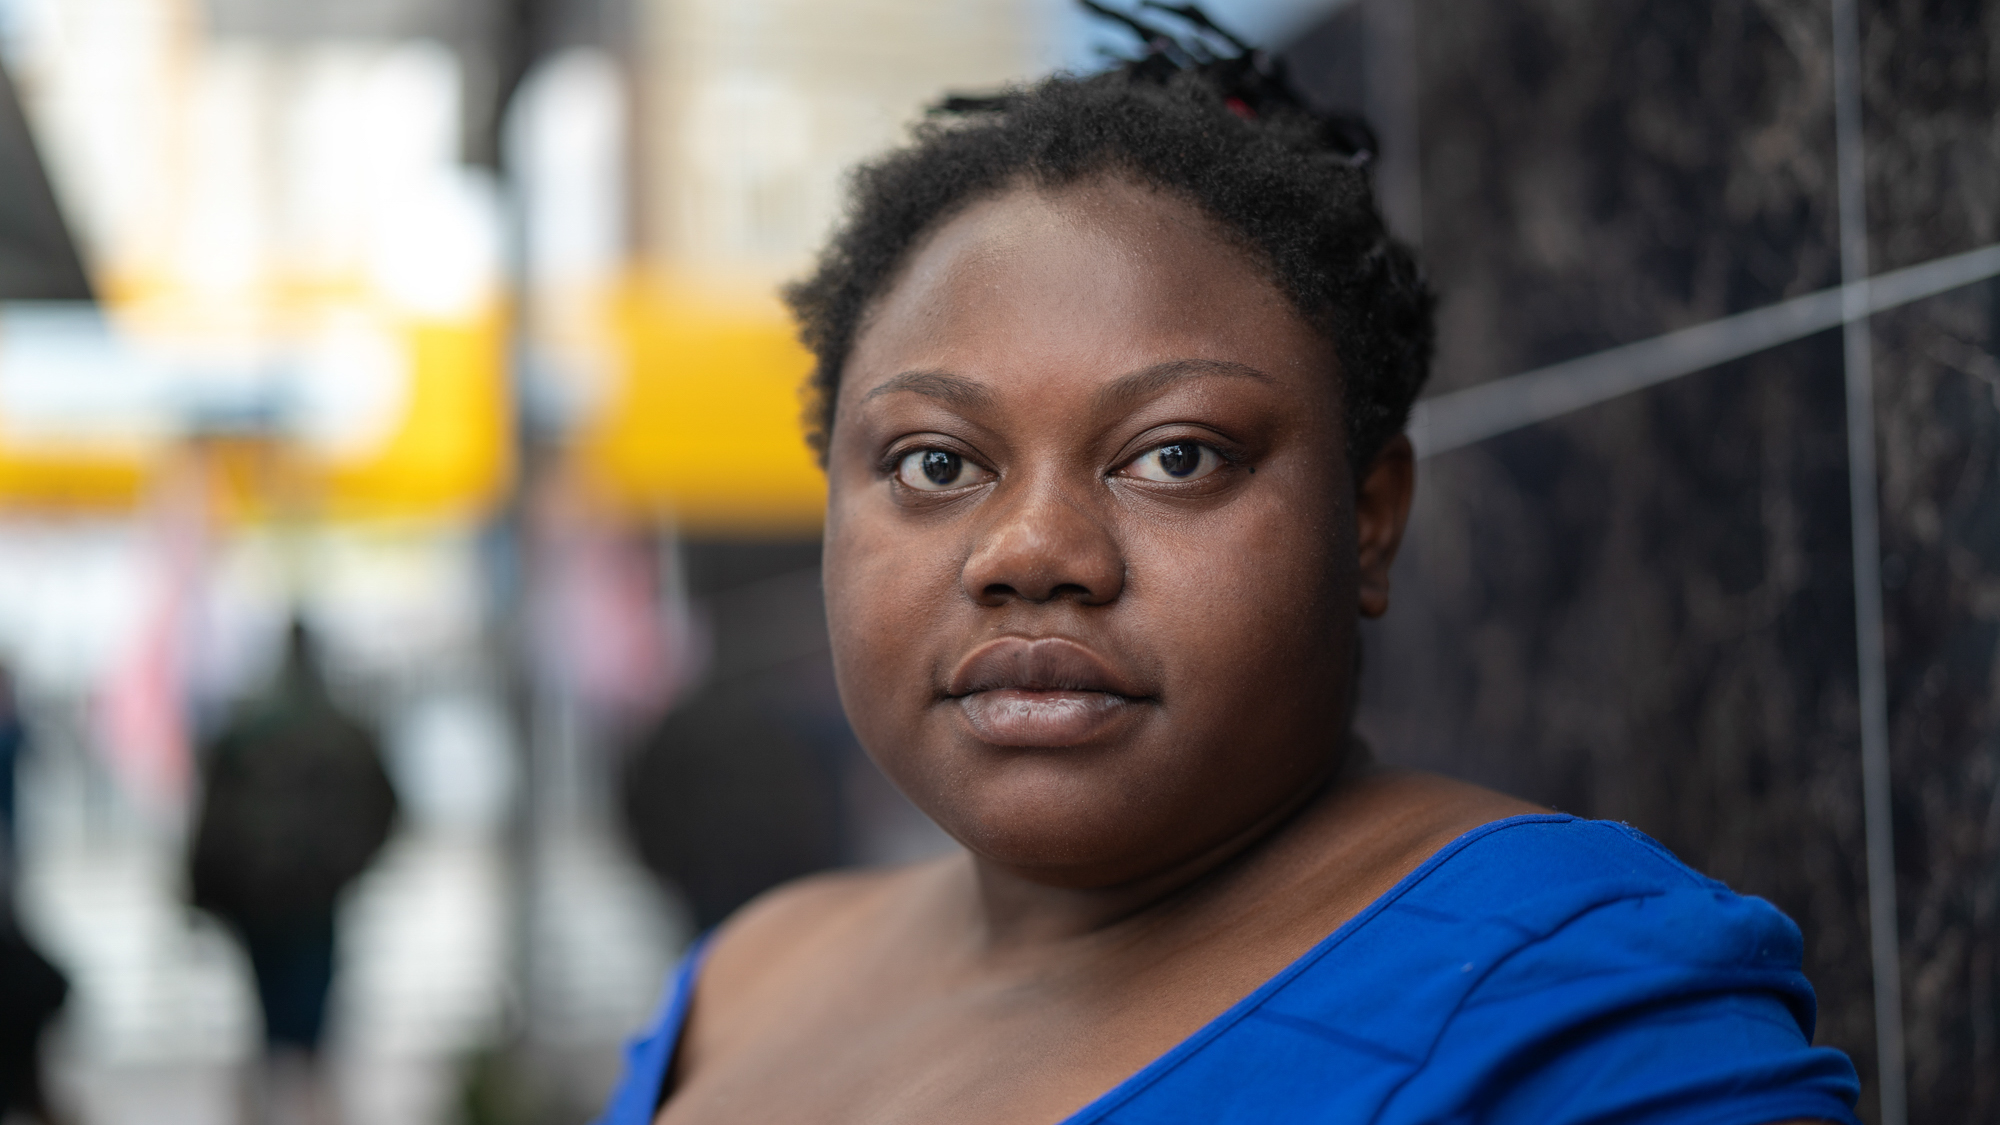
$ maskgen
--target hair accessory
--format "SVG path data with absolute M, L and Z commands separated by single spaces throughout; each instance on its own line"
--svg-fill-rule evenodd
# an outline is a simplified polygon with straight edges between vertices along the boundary
M 1315 123 L 1318 142 L 1339 160 L 1356 167 L 1371 162 L 1379 151 L 1377 137 L 1359 116 L 1316 109 L 1306 103 L 1289 80 L 1283 60 L 1250 45 L 1216 24 L 1198 5 L 1141 0 L 1135 12 L 1120 11 L 1091 0 L 1078 0 L 1082 7 L 1098 18 L 1127 27 L 1143 44 L 1136 58 L 1100 48 L 1130 80 L 1164 85 L 1180 73 L 1193 74 L 1214 89 L 1234 114 L 1254 123 L 1274 112 L 1300 115 Z M 1016 96 L 1006 92 L 987 95 L 951 94 L 929 110 L 934 114 L 963 114 L 1007 112 Z M 1149 10 L 1166 14 L 1183 26 L 1178 30 L 1144 19 L 1139 13 Z

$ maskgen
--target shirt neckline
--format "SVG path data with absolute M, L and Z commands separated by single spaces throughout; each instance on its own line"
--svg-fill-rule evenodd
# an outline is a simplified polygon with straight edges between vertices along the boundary
M 1257 1009 L 1414 888 L 1446 862 L 1482 838 L 1511 827 L 1527 824 L 1575 822 L 1578 817 L 1560 813 L 1532 813 L 1510 816 L 1475 827 L 1448 842 L 1363 909 L 1247 995 L 1161 1055 L 1061 1121 L 1056 1125 L 1090 1125 L 1152 1086 Z M 712 932 L 697 939 L 677 977 L 673 994 L 658 1033 L 665 1041 L 659 1071 L 652 1084 L 654 1117 L 669 1095 L 664 1086 L 684 1028 L 695 981 L 711 944 Z

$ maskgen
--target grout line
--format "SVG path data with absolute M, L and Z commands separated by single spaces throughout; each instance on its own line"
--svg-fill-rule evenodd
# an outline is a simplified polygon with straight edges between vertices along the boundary
M 1877 313 L 2000 275 L 2000 243 L 1793 298 L 1771 305 L 1420 401 L 1413 412 L 1408 432 L 1421 457 L 1443 453 L 1839 326 L 1849 318 Z
M 1882 591 L 1880 577 L 1879 507 L 1869 289 L 1860 27 L 1856 0 L 1831 0 L 1837 177 L 1843 292 L 1845 378 L 1864 826 L 1881 1125 L 1905 1125 L 1907 1118 L 1906 1069 L 1894 849 Z

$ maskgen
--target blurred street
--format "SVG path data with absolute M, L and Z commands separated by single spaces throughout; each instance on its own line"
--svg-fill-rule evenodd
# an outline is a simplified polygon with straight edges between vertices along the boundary
M 76 990 L 52 1047 L 58 1095 L 88 1122 L 146 1121 L 206 1125 L 231 1118 L 242 1072 L 257 1046 L 256 1011 L 242 954 L 217 924 L 185 907 L 175 852 L 141 833 L 52 832 L 25 854 L 22 912 L 32 931 L 61 953 Z M 375 868 L 354 888 L 343 912 L 330 1047 L 340 1103 L 348 1120 L 413 1125 L 451 1117 L 469 1057 L 521 1023 L 523 999 L 510 989 L 505 938 L 515 903 L 497 840 L 441 828 L 400 833 Z M 601 830 L 578 825 L 549 840 L 540 857 L 545 894 L 532 919 L 532 955 L 542 962 L 535 1037 L 577 1071 L 572 1080 L 579 1093 L 609 1087 L 619 1043 L 650 1013 L 671 957 L 687 938 L 654 882 Z M 51 762 L 34 778 L 38 808 L 59 808 L 53 792 L 67 763 Z

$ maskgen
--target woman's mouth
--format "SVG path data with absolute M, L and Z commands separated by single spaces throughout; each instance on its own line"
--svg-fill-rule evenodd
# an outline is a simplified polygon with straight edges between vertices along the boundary
M 1125 697 L 1098 691 L 995 689 L 960 697 L 958 702 L 967 719 L 982 740 L 995 745 L 1029 747 L 1062 747 L 1088 742 L 1134 705 Z
M 953 672 L 945 694 L 956 702 L 977 736 L 988 744 L 1024 747 L 1061 747 L 1088 743 L 1134 711 L 1145 695 L 1102 658 L 1083 646 L 1067 639 L 1006 637 L 985 644 L 968 655 Z

